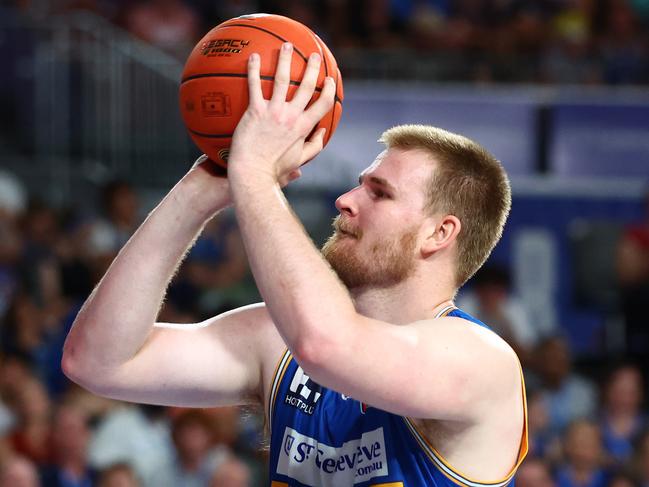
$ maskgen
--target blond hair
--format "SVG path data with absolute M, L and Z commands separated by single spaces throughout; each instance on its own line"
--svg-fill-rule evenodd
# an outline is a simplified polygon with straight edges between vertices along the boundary
M 418 149 L 430 154 L 438 166 L 427 183 L 427 197 L 426 210 L 435 213 L 441 212 L 455 215 L 461 221 L 461 230 L 457 238 L 457 261 L 455 278 L 458 287 L 462 286 L 484 263 L 500 238 L 511 206 L 511 191 L 509 181 L 502 164 L 479 144 L 463 136 L 436 127 L 420 125 L 400 125 L 385 131 L 378 140 L 388 147 L 405 150 Z

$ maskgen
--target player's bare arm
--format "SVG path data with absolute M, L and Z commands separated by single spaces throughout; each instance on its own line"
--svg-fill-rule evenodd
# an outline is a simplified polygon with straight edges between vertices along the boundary
M 170 192 L 154 210 L 121 251 L 97 287 L 83 306 L 65 343 L 63 362 L 64 371 L 74 381 L 96 393 L 122 400 L 169 405 L 204 406 L 258 402 L 261 394 L 261 361 L 275 359 L 281 345 L 263 307 L 251 307 L 225 314 L 200 324 L 177 327 L 161 324 L 154 326 L 167 286 L 186 252 L 207 221 L 230 203 L 227 180 L 216 175 L 210 161 L 195 166 Z

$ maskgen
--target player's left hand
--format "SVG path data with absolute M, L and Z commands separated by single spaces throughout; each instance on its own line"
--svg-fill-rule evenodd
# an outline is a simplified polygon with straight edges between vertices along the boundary
M 285 43 L 280 50 L 279 58 L 276 70 L 272 96 L 270 100 L 264 99 L 261 88 L 260 69 L 261 60 L 258 54 L 250 55 L 248 66 L 249 105 L 234 133 L 228 163 L 228 173 L 235 172 L 267 176 L 277 183 L 285 178 L 294 179 L 299 176 L 299 167 L 317 155 L 322 149 L 325 129 L 319 129 L 307 140 L 314 127 L 333 107 L 335 91 L 335 84 L 332 78 L 327 78 L 319 98 L 307 108 L 315 90 L 321 62 L 320 55 L 315 53 L 310 56 L 304 76 L 291 102 L 286 99 L 290 81 L 291 58 L 293 53 L 293 46 L 289 43 Z

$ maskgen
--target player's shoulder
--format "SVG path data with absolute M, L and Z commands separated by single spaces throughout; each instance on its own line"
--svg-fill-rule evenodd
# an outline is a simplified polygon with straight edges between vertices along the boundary
M 520 360 L 513 348 L 499 335 L 483 323 L 467 315 L 458 313 L 454 315 L 435 318 L 426 321 L 423 327 L 427 327 L 425 339 L 431 343 L 443 341 L 447 350 L 452 351 L 455 366 L 464 374 L 467 384 L 472 384 L 475 388 L 476 397 L 483 399 L 475 402 L 479 415 L 482 407 L 488 408 L 487 404 L 496 405 L 508 400 L 518 401 L 523 383 Z
M 465 350 L 478 352 L 482 355 L 487 354 L 498 357 L 517 370 L 519 366 L 519 359 L 512 347 L 500 336 L 486 324 L 465 312 L 455 309 L 453 313 L 425 320 L 414 324 L 422 328 L 431 339 L 444 339 L 451 343 L 458 343 Z

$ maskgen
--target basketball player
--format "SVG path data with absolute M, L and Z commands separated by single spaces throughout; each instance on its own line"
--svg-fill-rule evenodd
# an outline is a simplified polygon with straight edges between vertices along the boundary
M 386 131 L 381 138 L 387 147 L 361 175 L 358 186 L 338 198 L 334 234 L 319 254 L 285 200 L 279 187 L 299 175 L 298 168 L 322 149 L 323 130 L 306 137 L 333 105 L 334 83 L 328 79 L 318 100 L 308 107 L 319 69 L 319 56 L 311 56 L 302 82 L 291 102 L 286 102 L 292 46 L 281 48 L 272 98 L 266 101 L 260 92 L 260 56 L 252 55 L 249 62 L 250 105 L 234 133 L 227 179 L 215 177 L 209 164 L 197 164 L 164 198 L 121 251 L 80 312 L 66 342 L 63 366 L 69 377 L 95 393 L 123 400 L 168 405 L 205 407 L 251 403 L 264 404 L 271 432 L 270 473 L 272 486 L 504 486 L 510 482 L 527 449 L 524 389 L 518 358 L 509 346 L 483 324 L 454 307 L 453 298 L 458 288 L 481 266 L 500 236 L 510 205 L 510 188 L 502 167 L 491 155 L 466 138 L 430 127 L 405 125 Z M 154 323 L 168 284 L 186 252 L 209 218 L 233 202 L 254 276 L 266 303 L 240 308 L 192 326 Z

